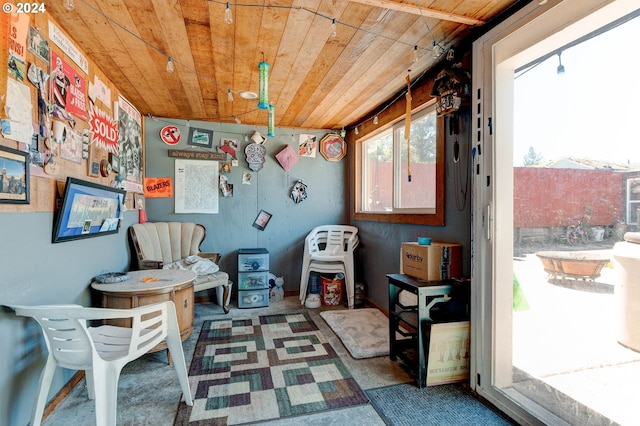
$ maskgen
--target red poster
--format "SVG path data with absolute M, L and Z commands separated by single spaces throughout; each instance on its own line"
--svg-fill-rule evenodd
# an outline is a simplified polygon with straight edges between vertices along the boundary
M 98 146 L 113 154 L 118 155 L 119 153 L 119 133 L 116 122 L 108 115 L 104 111 L 92 104 L 90 104 L 89 122 L 92 135 L 92 141 Z
M 51 94 L 53 102 L 56 106 L 64 110 L 80 119 L 84 120 L 88 119 L 86 104 L 86 85 L 85 80 L 71 65 L 64 61 L 62 57 L 52 50 L 51 53 Z
M 171 177 L 163 177 L 159 178 L 144 178 L 144 193 L 145 197 L 150 198 L 169 198 L 173 196 L 173 186 Z

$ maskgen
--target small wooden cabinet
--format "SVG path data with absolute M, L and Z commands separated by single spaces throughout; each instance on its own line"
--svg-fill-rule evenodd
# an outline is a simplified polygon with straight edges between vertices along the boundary
M 174 302 L 181 339 L 184 340 L 192 334 L 194 319 L 194 294 L 193 283 L 196 277 L 195 272 L 182 270 L 161 269 L 157 270 L 145 270 L 128 272 L 129 279 L 125 282 L 104 284 L 93 282 L 91 286 L 98 298 L 97 302 L 101 307 L 110 308 L 128 309 L 170 300 Z M 131 319 L 124 319 L 120 320 L 109 320 L 110 325 L 125 327 L 131 327 Z M 157 351 L 167 348 L 164 342 L 153 349 Z

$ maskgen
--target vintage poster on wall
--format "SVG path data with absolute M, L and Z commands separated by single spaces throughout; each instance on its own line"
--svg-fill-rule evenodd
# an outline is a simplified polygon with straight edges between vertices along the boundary
M 26 73 L 26 65 L 25 61 L 27 34 L 29 26 L 29 15 L 12 13 L 10 23 L 11 23 L 8 40 L 9 53 L 8 58 L 8 71 L 11 76 L 19 81 L 23 81 Z
M 183 160 L 175 160 L 175 213 L 193 213 L 218 214 L 218 201 L 219 165 L 217 161 Z
M 98 146 L 115 155 L 119 155 L 119 133 L 116 122 L 104 111 L 90 103 L 89 120 L 90 129 L 92 136 L 92 142 Z
M 88 120 L 88 115 L 86 105 L 86 83 L 84 78 L 80 76 L 72 66 L 63 60 L 55 51 L 51 51 L 51 92 L 54 104 L 59 108 L 83 120 Z
M 88 74 L 88 61 L 87 59 L 73 42 L 67 37 L 57 25 L 51 21 L 49 21 L 49 29 L 48 34 L 51 42 L 58 46 L 68 57 L 80 67 L 85 74 Z
M 144 178 L 144 196 L 147 198 L 168 198 L 173 197 L 173 181 L 171 177 L 160 177 L 156 178 Z
M 125 190 L 143 192 L 142 177 L 142 140 L 141 115 L 135 107 L 123 97 L 119 96 L 117 112 L 117 118 L 119 134 L 119 146 L 120 174 L 124 177 L 123 184 Z
M 89 81 L 88 88 L 88 95 L 90 99 L 94 101 L 99 100 L 107 107 L 111 108 L 111 91 L 109 87 L 95 74 L 93 83 Z

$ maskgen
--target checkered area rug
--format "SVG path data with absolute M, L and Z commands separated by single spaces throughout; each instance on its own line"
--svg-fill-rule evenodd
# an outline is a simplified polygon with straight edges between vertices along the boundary
M 245 319 L 227 319 L 204 322 L 197 344 L 189 373 L 190 386 L 194 397 L 194 407 L 189 407 L 181 403 L 174 425 L 233 425 L 299 415 L 367 403 L 368 398 L 357 384 L 317 326 L 306 313 L 293 314 L 268 315 Z

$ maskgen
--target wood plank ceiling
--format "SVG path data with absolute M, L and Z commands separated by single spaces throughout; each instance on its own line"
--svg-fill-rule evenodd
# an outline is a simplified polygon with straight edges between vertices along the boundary
M 144 115 L 219 122 L 233 122 L 236 116 L 244 124 L 267 125 L 267 111 L 257 108 L 257 101 L 242 99 L 241 91 L 258 92 L 258 65 L 263 59 L 271 65 L 269 80 L 269 103 L 275 105 L 275 126 L 314 129 L 339 129 L 362 120 L 403 89 L 408 69 L 412 80 L 444 57 L 433 58 L 434 41 L 445 50 L 456 47 L 476 27 L 481 26 L 517 1 L 510 0 L 243 0 L 230 2 L 215 0 L 75 0 L 74 10 L 65 10 L 62 0 L 47 2 L 47 9 L 51 14 L 105 74 Z M 166 67 L 169 56 L 173 59 L 175 72 L 167 73 Z M 227 25 L 224 19 L 227 6 L 231 9 L 232 23 Z M 415 45 L 419 54 L 418 62 L 413 62 Z M 334 37 L 332 27 L 334 18 L 336 31 Z M 228 100 L 230 90 L 234 101 Z

